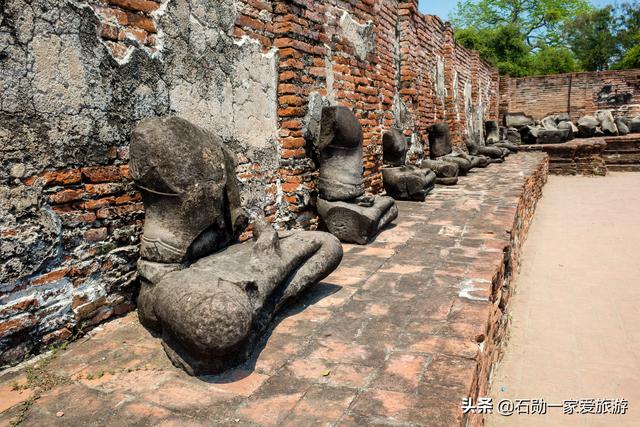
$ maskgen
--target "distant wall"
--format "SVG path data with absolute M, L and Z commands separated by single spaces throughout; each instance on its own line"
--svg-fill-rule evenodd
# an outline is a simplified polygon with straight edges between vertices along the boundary
M 611 109 L 622 115 L 630 117 L 640 114 L 640 69 L 631 70 L 577 73 L 521 78 L 500 77 L 500 113 L 501 117 L 507 112 L 523 112 L 537 119 L 541 119 L 548 115 L 559 113 L 570 113 L 572 119 L 576 120 L 582 116 L 592 114 L 601 109 Z
M 0 367 L 70 336 L 75 329 L 85 329 L 136 307 L 138 246 L 144 214 L 140 196 L 129 177 L 129 139 L 134 126 L 146 116 L 179 115 L 220 135 L 237 157 L 243 204 L 251 213 L 261 211 L 279 228 L 316 229 L 317 159 L 314 147 L 322 105 L 338 104 L 353 108 L 364 130 L 364 177 L 368 191 L 381 193 L 382 132 L 392 126 L 400 126 L 412 140 L 411 159 L 428 155 L 427 127 L 436 122 L 448 121 L 456 144 L 463 147 L 463 137 L 478 130 L 483 119 L 497 117 L 498 74 L 479 59 L 478 55 L 454 43 L 452 29 L 437 18 L 419 14 L 416 0 L 289 0 L 13 0 L 2 5 L 0 74 Z

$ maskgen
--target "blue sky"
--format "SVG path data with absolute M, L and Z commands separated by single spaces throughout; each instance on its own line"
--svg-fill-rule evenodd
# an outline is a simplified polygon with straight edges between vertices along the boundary
M 420 0 L 420 10 L 425 13 L 436 15 L 440 16 L 443 20 L 447 20 L 449 13 L 453 11 L 457 3 L 457 0 Z M 615 0 L 591 0 L 591 3 L 599 6 L 616 3 Z

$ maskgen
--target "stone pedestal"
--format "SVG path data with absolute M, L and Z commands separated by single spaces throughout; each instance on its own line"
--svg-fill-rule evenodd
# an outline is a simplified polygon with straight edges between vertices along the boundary
M 398 212 L 394 199 L 390 197 L 380 196 L 375 196 L 372 206 L 359 206 L 359 204 L 340 201 L 328 201 L 318 197 L 317 206 L 318 212 L 329 232 L 342 241 L 364 245 L 383 228 L 397 218 Z
M 406 138 L 399 129 L 393 128 L 383 134 L 383 158 L 385 165 L 382 170 L 383 182 L 387 194 L 395 199 L 402 200 L 409 200 L 424 201 L 428 193 L 434 188 L 436 181 L 436 175 L 429 170 L 423 169 L 413 165 L 405 165 L 408 148 Z
M 318 184 L 319 196 L 317 206 L 319 215 L 325 228 L 342 241 L 361 244 L 365 244 L 381 229 L 397 217 L 397 209 L 392 198 L 365 194 L 362 176 L 363 170 L 363 160 L 362 149 L 363 139 L 361 126 L 352 111 L 345 107 L 333 106 L 323 108 L 322 113 L 320 135 L 318 146 L 320 153 L 320 178 Z
M 253 222 L 253 241 L 237 244 L 237 237 L 247 226 L 247 216 L 241 206 L 235 171 L 234 157 L 218 137 L 182 119 L 171 117 L 148 119 L 140 123 L 134 131 L 131 147 L 131 174 L 142 194 L 145 207 L 145 222 L 138 266 L 141 288 L 138 300 L 139 316 L 142 324 L 161 336 L 164 349 L 173 363 L 191 375 L 214 374 L 244 362 L 280 307 L 311 284 L 321 280 L 337 267 L 342 257 L 342 247 L 334 235 L 318 232 L 290 232 L 281 236 L 259 215 Z

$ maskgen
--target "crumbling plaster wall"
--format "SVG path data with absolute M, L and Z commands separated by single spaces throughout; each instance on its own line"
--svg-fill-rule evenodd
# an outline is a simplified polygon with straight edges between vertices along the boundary
M 38 345 L 31 337 L 66 335 L 77 321 L 92 324 L 132 307 L 138 239 L 143 215 L 139 196 L 128 179 L 128 139 L 137 122 L 148 116 L 178 114 L 222 136 L 244 163 L 258 164 L 267 173 L 273 174 L 279 166 L 276 99 L 277 79 L 277 49 L 264 50 L 261 44 L 247 37 L 232 37 L 237 13 L 233 1 L 164 1 L 150 14 L 159 29 L 153 50 L 133 38 L 123 40 L 124 49 L 116 50 L 97 34 L 102 26 L 101 4 L 67 0 L 59 2 L 17 0 L 3 3 L 0 99 L 0 142 L 2 149 L 0 176 L 0 206 L 2 242 L 0 248 L 0 365 Z M 276 197 L 267 195 L 263 183 L 248 180 L 243 187 L 243 199 L 248 210 L 260 211 Z
M 473 103 L 490 103 L 495 95 L 493 77 L 475 54 L 455 44 L 451 29 L 436 17 L 420 15 L 416 0 L 324 0 L 313 2 L 301 0 L 62 0 L 56 3 L 45 0 L 0 0 L 2 15 L 0 26 L 0 142 L 1 146 L 0 191 L 0 364 L 17 362 L 22 356 L 70 336 L 74 329 L 89 327 L 134 308 L 139 235 L 144 217 L 142 202 L 128 174 L 128 143 L 134 126 L 144 117 L 177 114 L 220 135 L 237 156 L 244 207 L 254 214 L 261 210 L 279 228 L 316 228 L 315 200 L 318 163 L 314 144 L 322 106 L 336 104 L 351 107 L 362 124 L 364 135 L 363 175 L 369 192 L 381 193 L 382 132 L 393 126 L 400 127 L 411 141 L 410 162 L 428 155 L 427 130 L 435 122 L 448 121 L 455 143 L 462 146 L 463 131 L 470 122 L 464 93 L 469 86 Z

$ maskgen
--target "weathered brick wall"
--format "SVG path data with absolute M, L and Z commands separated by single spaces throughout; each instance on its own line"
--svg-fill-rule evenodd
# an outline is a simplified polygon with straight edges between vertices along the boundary
M 630 117 L 640 114 L 640 68 L 631 70 L 577 73 L 521 78 L 511 78 L 503 76 L 500 80 L 500 116 L 507 112 L 523 112 L 532 116 L 537 119 L 541 119 L 548 115 L 560 113 L 569 113 L 574 121 L 585 115 L 592 114 L 601 109 L 611 109 L 623 115 Z
M 144 218 L 143 206 L 128 173 L 128 147 L 131 131 L 143 117 L 176 114 L 218 134 L 236 152 L 243 204 L 252 214 L 261 211 L 280 228 L 315 228 L 317 154 L 314 146 L 321 106 L 335 103 L 353 108 L 364 129 L 364 175 L 368 191 L 381 192 L 381 134 L 392 125 L 401 126 L 412 139 L 411 159 L 427 155 L 427 127 L 437 121 L 447 121 L 453 130 L 454 142 L 462 147 L 464 136 L 473 130 L 469 123 L 497 115 L 497 81 L 495 72 L 474 54 L 454 43 L 451 28 L 435 17 L 418 14 L 416 0 L 289 0 L 220 0 L 214 1 L 136 0 L 87 0 L 81 1 L 15 0 L 5 4 L 1 23 L 0 98 L 0 237 L 0 366 L 70 336 L 75 329 L 86 328 L 134 308 L 139 235 Z

